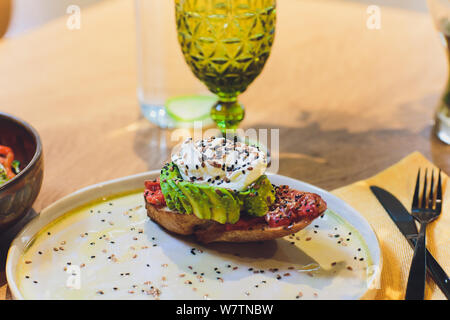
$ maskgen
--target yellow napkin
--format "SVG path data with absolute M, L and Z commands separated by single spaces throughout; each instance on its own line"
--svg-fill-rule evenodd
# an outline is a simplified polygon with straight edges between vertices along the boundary
M 399 199 L 408 210 L 411 206 L 418 168 L 437 168 L 421 154 L 416 152 L 411 154 L 396 164 L 371 178 L 334 190 L 332 193 L 344 200 L 363 215 L 371 225 L 378 237 L 381 247 L 383 262 L 383 267 L 381 277 L 381 285 L 375 299 L 404 299 L 411 260 L 413 255 L 413 250 L 369 188 L 372 184 L 381 187 L 389 191 Z M 437 220 L 429 225 L 427 229 L 427 246 L 429 250 L 445 271 L 450 275 L 450 191 L 447 187 L 448 177 L 442 172 L 444 194 L 442 215 Z M 446 299 L 443 294 L 429 277 L 425 294 L 425 299 Z

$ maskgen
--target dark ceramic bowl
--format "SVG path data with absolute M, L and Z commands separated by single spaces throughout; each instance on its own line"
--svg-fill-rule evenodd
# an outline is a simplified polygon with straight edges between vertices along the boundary
M 16 159 L 20 161 L 20 173 L 6 183 L 0 185 L 0 236 L 8 228 L 25 216 L 31 208 L 40 190 L 43 178 L 43 161 L 41 140 L 36 130 L 24 121 L 7 114 L 0 112 L 0 145 L 4 145 L 12 148 Z

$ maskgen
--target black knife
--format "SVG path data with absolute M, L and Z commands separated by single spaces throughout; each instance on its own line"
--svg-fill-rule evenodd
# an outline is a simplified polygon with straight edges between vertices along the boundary
M 396 225 L 406 238 L 413 249 L 416 243 L 416 239 L 418 234 L 417 227 L 412 216 L 397 198 L 387 191 L 377 186 L 370 186 L 370 188 Z M 447 298 L 450 299 L 450 280 L 448 276 L 428 250 L 426 252 L 427 270 L 432 278 Z

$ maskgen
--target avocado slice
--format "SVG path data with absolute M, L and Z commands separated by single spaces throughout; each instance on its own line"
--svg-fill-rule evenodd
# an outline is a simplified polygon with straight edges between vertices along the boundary
M 170 184 L 164 184 L 164 186 L 163 188 L 163 184 L 161 184 L 161 189 L 163 193 L 164 194 L 168 194 L 164 196 L 166 203 L 167 207 L 171 210 L 177 210 L 176 199 L 178 198 L 171 196 L 175 193 L 174 192 L 171 187 Z
M 265 174 L 256 180 L 247 190 L 239 192 L 239 197 L 243 203 L 242 210 L 251 215 L 258 216 L 258 217 L 263 216 L 269 211 L 269 207 L 275 200 L 275 191 L 270 181 Z
M 168 181 L 175 179 L 179 173 L 176 167 L 169 170 L 171 164 L 166 164 L 162 169 L 160 175 L 160 182 L 161 190 L 164 196 L 167 205 L 169 209 L 174 210 L 178 210 L 178 206 L 176 202 L 177 198 L 176 194 L 176 190 L 173 189 Z M 176 172 L 175 169 L 176 168 Z
M 211 219 L 223 224 L 227 223 L 227 211 L 229 206 L 228 203 L 229 200 L 224 197 L 220 196 L 218 189 L 214 190 L 208 187 L 202 187 L 201 190 L 208 196 L 211 206 Z
M 221 188 L 220 190 L 222 194 L 222 199 L 225 200 L 227 215 L 227 222 L 233 224 L 237 222 L 239 220 L 240 216 L 241 207 L 242 203 L 238 197 L 234 196 L 233 192 L 230 192 L 229 190 Z
M 162 168 L 160 176 L 160 181 L 161 189 L 166 200 L 167 205 L 171 210 L 175 210 L 182 213 L 192 214 L 192 208 L 189 202 L 186 197 L 177 186 L 177 181 L 181 179 L 181 176 L 177 167 L 172 163 L 168 163 Z
M 183 181 L 178 183 L 178 187 L 187 198 L 192 206 L 193 213 L 200 219 L 211 219 L 211 207 L 208 196 L 203 192 L 198 187 L 193 184 Z
M 193 213 L 192 205 L 187 197 L 179 187 L 180 181 L 178 180 L 168 180 L 167 182 L 171 187 L 173 191 L 172 195 L 173 194 L 177 195 L 175 197 L 179 203 L 180 207 L 182 208 L 178 210 L 178 211 L 182 213 L 191 214 Z
M 175 204 L 176 210 L 181 213 L 188 213 L 186 214 L 192 213 L 192 207 L 191 207 L 189 202 L 186 198 L 186 197 L 178 187 L 174 180 L 168 180 L 167 183 L 170 187 L 172 192 L 171 191 L 170 195 L 176 195 L 173 200 Z M 190 212 L 188 212 L 189 208 L 190 206 Z

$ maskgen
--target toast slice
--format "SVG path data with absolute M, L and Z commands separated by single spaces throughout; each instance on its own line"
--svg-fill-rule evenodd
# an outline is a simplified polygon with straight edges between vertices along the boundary
M 200 219 L 193 214 L 186 215 L 171 210 L 166 207 L 158 207 L 148 203 L 147 202 L 146 207 L 148 216 L 154 221 L 169 231 L 183 235 L 194 235 L 198 241 L 203 243 L 218 242 L 246 242 L 270 240 L 283 237 L 297 232 L 308 226 L 316 217 L 310 219 L 306 218 L 287 226 L 271 227 L 263 219 L 245 228 L 228 230 L 224 225 L 212 220 L 208 220 Z M 320 214 L 323 214 L 324 208 Z

